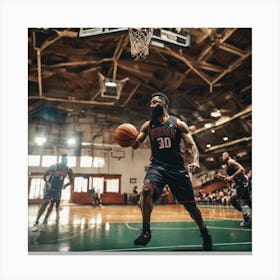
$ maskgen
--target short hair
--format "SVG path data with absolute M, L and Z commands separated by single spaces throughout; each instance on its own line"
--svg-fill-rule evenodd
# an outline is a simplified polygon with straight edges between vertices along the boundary
M 166 95 L 161 92 L 155 92 L 157 93 L 153 93 L 151 97 L 151 98 L 155 97 L 159 97 L 160 99 L 164 101 L 167 106 L 169 105 L 169 100 Z
M 63 157 L 68 157 L 68 154 L 66 153 L 64 153 L 60 156 Z

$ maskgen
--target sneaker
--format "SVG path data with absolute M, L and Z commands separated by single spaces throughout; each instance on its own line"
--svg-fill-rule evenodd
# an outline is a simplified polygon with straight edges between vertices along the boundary
M 240 224 L 241 227 L 250 227 L 251 225 L 251 221 L 250 217 L 248 213 L 244 213 L 243 216 L 244 219 Z
M 203 240 L 203 249 L 206 251 L 212 251 L 212 240 L 211 236 L 207 231 L 205 234 L 204 232 L 201 236 Z
M 38 231 L 38 223 L 36 223 L 32 226 L 31 231 L 34 232 Z
M 248 222 L 244 221 L 243 220 L 240 224 L 241 227 L 250 227 L 250 224 Z
M 140 236 L 135 240 L 134 241 L 134 245 L 140 245 L 145 246 L 150 242 L 151 238 L 151 232 L 149 231 L 145 231 L 147 232 L 142 232 Z
M 250 222 L 250 218 L 249 214 L 245 212 L 246 213 L 243 213 L 244 222 L 250 223 L 248 222 Z

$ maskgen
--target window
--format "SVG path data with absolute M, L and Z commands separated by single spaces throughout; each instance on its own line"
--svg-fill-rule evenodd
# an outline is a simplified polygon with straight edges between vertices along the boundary
M 77 159 L 75 156 L 70 156 L 66 157 L 68 158 L 67 166 L 70 167 L 76 167 L 76 163 Z M 61 162 L 61 155 L 59 158 L 59 162 Z
M 82 156 L 80 159 L 80 167 L 91 167 L 100 168 L 104 167 L 105 163 L 105 161 L 103 157 L 94 157 L 94 158 L 90 156 Z
M 39 155 L 28 155 L 28 165 L 31 166 L 40 166 L 40 160 L 41 156 Z
M 96 193 L 98 191 L 101 193 L 105 192 L 104 191 L 104 177 L 90 177 L 90 183 L 89 188 L 91 189 L 95 189 Z
M 29 199 L 32 199 L 43 198 L 44 186 L 45 183 L 43 179 L 39 178 L 33 178 L 31 179 L 29 195 Z
M 107 182 L 106 188 L 106 192 L 117 192 L 118 194 L 119 190 L 119 179 L 107 179 L 106 184 Z
M 105 163 L 104 158 L 100 157 L 94 157 L 93 163 L 93 167 L 97 168 L 101 168 L 104 167 Z
M 70 200 L 71 194 L 71 185 L 67 186 L 64 190 L 62 190 L 61 200 Z M 65 178 L 64 183 L 65 184 L 67 184 L 69 182 L 69 178 Z
M 57 156 L 50 156 L 44 155 L 46 156 L 42 156 L 42 166 L 44 167 L 48 167 L 52 165 L 57 163 Z
M 80 167 L 92 167 L 92 157 L 90 156 L 81 156 L 80 161 Z
M 88 179 L 83 177 L 76 177 L 74 181 L 74 192 L 87 192 L 87 189 Z

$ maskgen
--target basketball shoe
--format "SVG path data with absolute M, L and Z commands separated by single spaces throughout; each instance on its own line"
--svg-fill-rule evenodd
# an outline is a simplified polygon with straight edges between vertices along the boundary
M 201 229 L 201 236 L 203 240 L 203 249 L 206 251 L 211 251 L 212 249 L 212 240 L 211 236 L 208 232 L 206 228 L 204 228 L 206 229 L 202 231 Z
M 245 227 L 250 227 L 251 225 L 251 220 L 249 215 L 246 211 L 245 213 L 243 213 L 244 222 L 243 220 L 240 224 L 240 226 Z
M 38 223 L 36 223 L 32 226 L 31 231 L 34 232 L 38 231 Z
M 151 232 L 149 231 L 142 231 L 141 235 L 136 239 L 134 241 L 134 245 L 140 245 L 145 246 L 150 242 L 151 238 Z

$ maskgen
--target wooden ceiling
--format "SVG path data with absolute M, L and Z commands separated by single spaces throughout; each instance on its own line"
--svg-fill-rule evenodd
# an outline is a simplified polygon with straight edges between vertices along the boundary
M 190 28 L 191 44 L 189 48 L 181 48 L 171 45 L 160 47 L 150 45 L 148 58 L 136 60 L 131 57 L 128 33 L 117 33 L 82 39 L 77 38 L 79 28 L 30 28 L 28 32 L 28 81 L 29 123 L 66 122 L 73 115 L 78 116 L 78 121 L 87 120 L 101 126 L 111 133 L 117 125 L 123 122 L 131 122 L 139 129 L 141 124 L 149 118 L 149 99 L 152 93 L 160 91 L 165 93 L 170 99 L 169 111 L 186 122 L 190 128 L 199 148 L 203 167 L 209 170 L 216 169 L 220 166 L 219 157 L 224 150 L 231 152 L 233 156 L 247 167 L 251 168 L 252 102 L 252 36 L 250 28 Z M 123 87 L 119 100 L 102 97 L 101 92 L 100 75 L 117 80 L 124 80 Z M 211 116 L 210 113 L 219 109 L 222 115 L 217 118 Z M 55 116 L 53 120 L 45 117 L 47 111 L 52 112 Z M 105 142 L 113 145 L 114 139 L 109 137 Z M 212 127 L 208 128 L 203 127 L 207 123 L 211 123 Z

